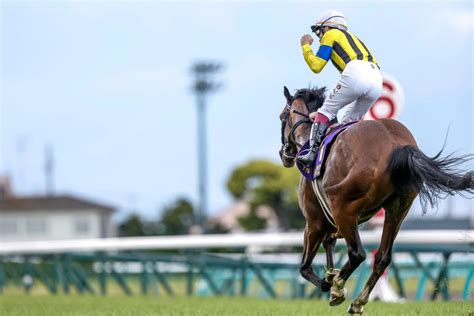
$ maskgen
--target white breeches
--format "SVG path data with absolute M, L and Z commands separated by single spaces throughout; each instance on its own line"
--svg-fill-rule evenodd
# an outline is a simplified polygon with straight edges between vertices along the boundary
M 341 120 L 341 124 L 359 120 L 367 113 L 369 109 L 379 97 L 382 91 L 382 77 L 380 71 L 377 66 L 370 62 L 358 60 L 353 60 L 347 64 L 336 85 L 329 95 L 326 99 L 323 105 L 318 111 L 323 114 L 331 120 L 336 117 L 339 110 L 345 107 L 345 112 Z

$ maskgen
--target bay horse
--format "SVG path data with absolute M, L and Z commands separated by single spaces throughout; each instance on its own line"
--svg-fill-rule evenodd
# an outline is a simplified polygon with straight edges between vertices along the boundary
M 425 214 L 428 202 L 433 206 L 446 195 L 464 191 L 470 194 L 474 194 L 474 171 L 464 173 L 458 169 L 459 165 L 472 159 L 472 155 L 440 157 L 442 150 L 435 156 L 431 158 L 418 149 L 416 141 L 408 129 L 400 122 L 390 119 L 375 120 L 358 122 L 340 134 L 331 147 L 323 169 L 322 187 L 333 215 L 335 226 L 325 217 L 321 205 L 314 190 L 312 181 L 302 176 L 299 187 L 299 205 L 306 220 L 306 226 L 304 232 L 304 246 L 300 271 L 302 276 L 324 292 L 330 291 L 330 306 L 340 305 L 345 299 L 345 283 L 352 273 L 365 260 L 366 255 L 359 236 L 358 224 L 369 219 L 382 208 L 386 209 L 380 246 L 374 258 L 373 271 L 361 293 L 350 305 L 348 312 L 362 314 L 364 305 L 368 302 L 369 296 L 377 281 L 391 262 L 393 244 L 401 224 L 418 194 Z M 285 86 L 284 93 L 286 104 L 280 115 L 282 146 L 279 153 L 284 167 L 293 167 L 298 150 L 309 138 L 311 123 L 308 114 L 322 106 L 325 99 L 325 88 L 299 89 L 293 97 Z M 339 271 L 334 268 L 332 253 L 337 238 L 344 238 L 348 249 L 348 260 Z M 322 279 L 314 273 L 311 265 L 321 243 L 326 250 L 327 271 Z

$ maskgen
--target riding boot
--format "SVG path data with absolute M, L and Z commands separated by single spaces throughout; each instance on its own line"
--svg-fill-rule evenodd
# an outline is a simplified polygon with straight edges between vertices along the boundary
M 308 153 L 304 155 L 296 157 L 298 161 L 305 165 L 309 165 L 314 163 L 319 148 L 325 135 L 328 126 L 322 123 L 318 122 L 312 125 L 310 136 L 310 145 Z

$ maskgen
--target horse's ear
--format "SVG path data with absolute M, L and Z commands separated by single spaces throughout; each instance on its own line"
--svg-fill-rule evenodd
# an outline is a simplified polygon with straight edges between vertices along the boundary
M 323 95 L 324 95 L 327 89 L 326 87 L 323 87 L 319 89 L 320 93 Z
M 284 87 L 284 95 L 288 102 L 290 102 L 292 98 L 292 97 L 287 87 L 285 85 Z

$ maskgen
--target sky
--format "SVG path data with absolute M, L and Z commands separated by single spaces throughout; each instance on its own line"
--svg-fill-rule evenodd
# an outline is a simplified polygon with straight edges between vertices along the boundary
M 89 1 L 4 1 L 0 2 L 1 13 L 0 124 L 0 174 L 10 174 L 17 194 L 41 194 L 45 192 L 44 162 L 45 146 L 52 146 L 55 161 L 54 180 L 56 192 L 74 194 L 116 206 L 122 216 L 134 210 L 148 217 L 156 216 L 161 208 L 179 196 L 187 197 L 197 203 L 197 117 L 190 68 L 195 61 L 219 61 L 226 67 L 215 78 L 223 84 L 222 89 L 208 99 L 208 168 L 209 214 L 214 214 L 233 203 L 224 186 L 233 168 L 253 158 L 271 159 L 279 163 L 280 127 L 278 116 L 284 105 L 283 84 L 292 91 L 314 85 L 331 87 L 338 79 L 338 71 L 330 64 L 317 76 L 304 63 L 299 42 L 301 35 L 310 32 L 310 26 L 325 9 L 337 9 L 346 15 L 350 31 L 362 39 L 376 57 L 383 71 L 395 77 L 404 89 L 405 106 L 399 118 L 412 132 L 422 150 L 429 155 L 435 154 L 442 146 L 449 126 L 446 152 L 474 153 L 473 68 L 473 5 L 471 1 L 439 2 L 434 1 L 299 2 L 241 1 L 237 2 Z M 442 204 L 433 214 L 442 216 L 450 206 L 458 216 L 474 210 L 473 200 L 456 198 Z M 422 212 L 415 208 L 414 215 Z

